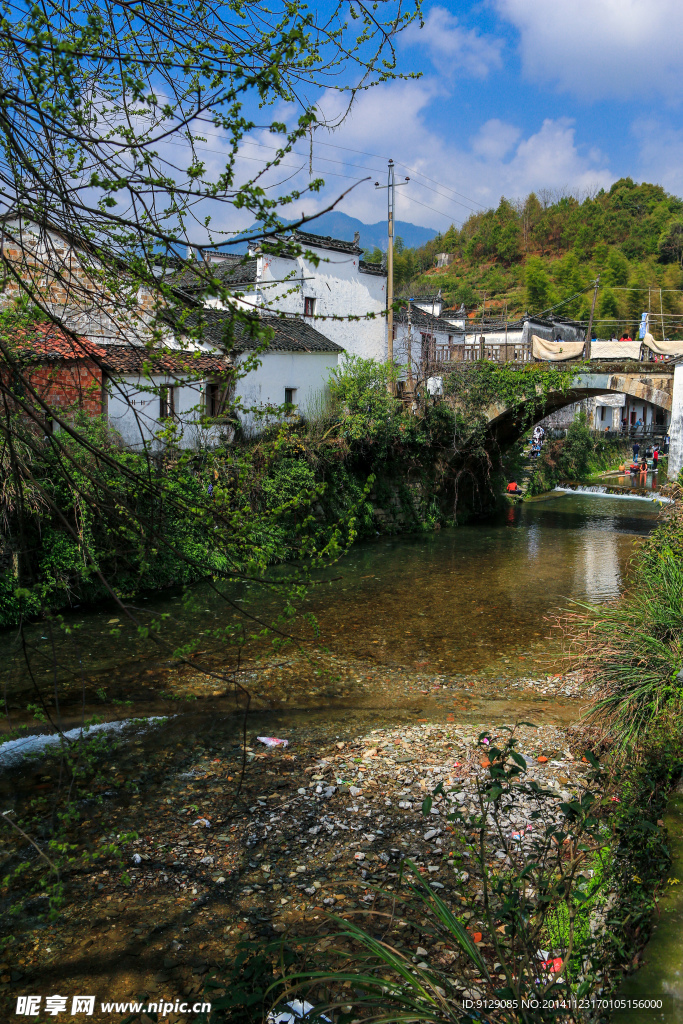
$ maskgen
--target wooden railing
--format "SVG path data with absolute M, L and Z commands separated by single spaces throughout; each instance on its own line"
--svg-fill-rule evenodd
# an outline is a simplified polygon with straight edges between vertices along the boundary
M 529 346 L 524 344 L 486 343 L 472 343 L 474 344 L 454 345 L 449 349 L 438 346 L 431 361 L 438 365 L 459 362 L 474 362 L 482 360 L 498 362 L 508 362 L 523 363 L 533 361 L 533 357 Z

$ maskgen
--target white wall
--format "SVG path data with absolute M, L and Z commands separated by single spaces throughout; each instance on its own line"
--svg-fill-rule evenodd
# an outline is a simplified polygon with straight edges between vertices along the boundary
M 626 394 L 619 394 L 610 393 L 601 395 L 592 400 L 594 404 L 594 415 L 593 424 L 595 429 L 599 430 L 603 430 L 607 427 L 610 429 L 620 429 L 622 415 L 622 409 L 625 409 L 626 403 Z M 601 408 L 606 409 L 601 419 Z
M 322 260 L 316 268 L 302 257 L 294 259 L 265 255 L 259 257 L 259 289 L 263 306 L 302 316 L 304 312 L 304 297 L 315 298 L 315 318 L 308 321 L 319 332 L 352 354 L 383 361 L 386 357 L 386 277 L 364 273 L 359 270 L 359 255 L 312 248 Z M 364 319 L 348 320 L 348 316 L 357 316 Z M 365 319 L 368 314 L 375 314 L 375 319 Z M 345 319 L 333 320 L 335 315 Z
M 331 372 L 338 364 L 338 354 L 333 352 L 295 352 L 267 351 L 259 355 L 261 366 L 251 371 L 236 383 L 235 393 L 241 400 L 243 405 L 250 407 L 281 406 L 285 400 L 285 388 L 296 388 L 294 403 L 302 415 L 313 415 L 323 400 L 327 381 Z M 267 424 L 265 420 L 252 414 L 242 414 L 241 419 L 246 430 L 256 432 Z
M 672 406 L 671 418 L 669 434 L 670 438 L 670 446 L 668 460 L 668 479 L 674 481 L 683 467 L 683 365 L 676 363 L 674 371 Z
M 463 346 L 464 336 L 453 328 L 446 325 L 444 330 L 427 331 L 426 329 L 414 326 L 410 330 L 406 323 L 400 322 L 395 324 L 394 353 L 394 361 L 403 367 L 410 363 L 414 377 L 419 375 L 422 357 L 422 334 L 430 333 L 434 339 L 434 348 L 438 352 L 439 348 L 448 347 L 450 337 L 452 346 Z
M 219 427 L 202 428 L 196 421 L 201 413 L 196 407 L 201 406 L 203 398 L 203 387 L 200 381 L 183 385 L 168 376 L 158 375 L 150 379 L 138 376 L 124 376 L 121 381 L 108 381 L 108 419 L 112 427 L 120 434 L 127 445 L 132 448 L 141 448 L 144 443 L 152 443 L 152 447 L 162 447 L 162 443 L 155 441 L 155 436 L 163 426 L 159 418 L 160 406 L 159 395 L 143 389 L 150 386 L 175 385 L 175 414 L 178 430 L 178 443 L 185 448 L 216 442 L 221 432 Z

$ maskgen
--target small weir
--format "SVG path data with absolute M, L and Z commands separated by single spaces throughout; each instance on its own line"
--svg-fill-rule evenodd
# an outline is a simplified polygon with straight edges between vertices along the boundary
M 637 489 L 633 488 L 631 494 L 626 488 L 618 487 L 610 487 L 606 485 L 584 485 L 578 484 L 574 486 L 557 486 L 553 492 L 569 494 L 603 496 L 618 499 L 638 500 L 651 502 L 662 505 L 671 503 L 672 499 L 655 491 L 650 494 L 638 493 Z

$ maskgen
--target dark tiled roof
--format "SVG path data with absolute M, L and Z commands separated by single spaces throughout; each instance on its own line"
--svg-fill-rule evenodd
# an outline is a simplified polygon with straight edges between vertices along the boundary
M 105 356 L 105 349 L 79 336 L 72 337 L 54 325 L 37 323 L 28 328 L 22 329 L 13 336 L 13 343 L 16 353 L 23 359 L 34 361 L 61 361 L 80 360 L 93 358 L 100 359 Z
M 199 352 L 180 351 L 175 354 L 167 350 L 155 351 L 142 346 L 124 345 L 109 345 L 102 361 L 105 369 L 117 374 L 140 373 L 156 373 L 189 374 L 199 371 L 217 373 L 227 370 L 229 365 L 225 357 Z
M 229 254 L 224 258 L 206 263 L 198 262 L 193 266 L 187 266 L 178 273 L 171 276 L 167 279 L 167 283 L 173 287 L 186 292 L 193 292 L 206 290 L 211 280 L 216 280 L 226 287 L 237 287 L 256 283 L 257 262 L 255 258 Z
M 360 272 L 379 276 L 387 277 L 387 271 L 386 266 L 380 263 L 373 263 L 363 260 L 359 260 L 359 268 Z
M 258 334 L 259 327 L 267 326 L 274 332 L 267 348 L 272 351 L 340 353 L 343 349 L 314 328 L 307 319 L 269 315 L 252 318 L 253 329 L 242 320 L 235 320 L 229 310 L 205 309 L 193 312 L 183 322 L 187 328 L 198 332 L 202 341 L 219 349 L 228 346 L 229 350 L 237 352 L 252 351 L 260 346 L 263 340 Z
M 355 241 L 348 241 L 301 231 L 295 230 L 277 236 L 280 241 L 291 241 L 303 248 L 318 248 L 358 255 L 364 251 Z
M 410 303 L 411 308 L 410 315 L 410 319 L 413 326 L 418 329 L 423 328 L 433 331 L 452 333 L 457 330 L 454 325 L 443 319 L 426 312 L 419 307 L 414 303 Z M 400 323 L 408 323 L 408 305 L 401 307 L 399 311 L 395 315 L 395 320 Z

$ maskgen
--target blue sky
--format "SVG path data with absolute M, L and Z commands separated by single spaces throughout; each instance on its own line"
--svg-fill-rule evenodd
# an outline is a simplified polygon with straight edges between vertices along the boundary
M 496 206 L 502 194 L 513 200 L 538 189 L 584 195 L 624 176 L 661 183 L 670 191 L 683 195 L 683 131 L 680 99 L 683 83 L 683 10 L 679 0 L 490 0 L 475 4 L 427 3 L 423 9 L 424 28 L 413 25 L 397 41 L 400 69 L 422 73 L 419 79 L 390 82 L 360 94 L 351 114 L 336 131 L 315 134 L 313 170 L 327 179 L 323 194 L 302 200 L 283 215 L 290 217 L 322 208 L 358 177 L 369 175 L 372 181 L 360 184 L 337 208 L 369 223 L 386 217 L 385 193 L 376 193 L 371 182 L 386 179 L 386 158 L 394 158 L 399 176 L 410 175 L 411 183 L 399 191 L 398 218 L 442 230 L 465 219 L 471 210 Z M 330 117 L 339 109 L 339 96 L 331 92 L 319 96 L 319 108 Z M 300 144 L 302 170 L 287 185 L 304 183 L 308 170 L 308 148 Z M 272 137 L 255 132 L 251 139 L 272 145 Z M 264 154 L 253 146 L 242 153 Z

